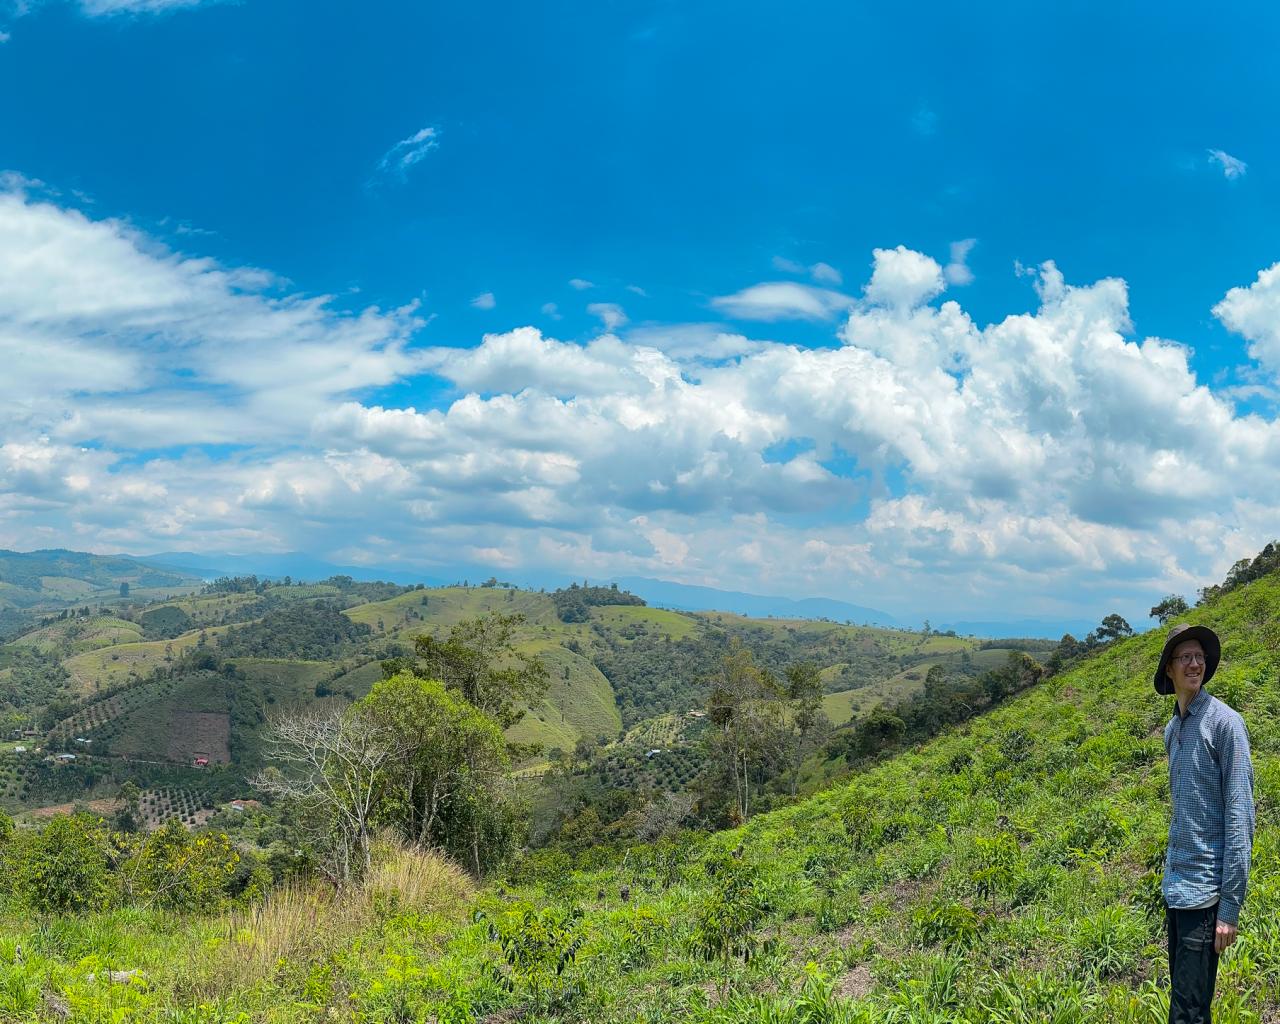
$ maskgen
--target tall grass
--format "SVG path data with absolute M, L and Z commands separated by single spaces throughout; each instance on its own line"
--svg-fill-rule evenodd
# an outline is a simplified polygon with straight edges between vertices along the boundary
M 320 962 L 349 945 L 356 936 L 395 914 L 440 914 L 456 917 L 469 903 L 476 890 L 468 875 L 442 855 L 387 841 L 376 843 L 373 867 L 361 885 L 340 891 L 322 884 L 285 884 L 253 907 L 226 913 L 216 931 L 217 939 L 208 946 L 196 988 L 198 994 L 222 995 L 271 977 L 285 966 Z

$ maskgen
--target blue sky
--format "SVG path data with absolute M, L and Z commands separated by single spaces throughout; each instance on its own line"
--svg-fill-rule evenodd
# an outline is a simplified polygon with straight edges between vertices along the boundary
M 1279 88 L 1268 50 L 1280 12 L 1259 4 L 1214 19 L 1186 4 L 1152 16 L 1113 5 L 1026 6 L 669 3 L 448 5 L 134 0 L 1 1 L 0 138 L 7 219 L 1 218 L 0 336 L 11 346 L 10 410 L 0 422 L 0 544 L 127 550 L 305 551 L 334 559 L 435 567 L 457 559 L 603 575 L 637 573 L 745 590 L 840 597 L 906 614 L 1139 614 L 1170 590 L 1190 594 L 1272 538 L 1280 284 L 1259 276 L 1277 262 L 1278 139 L 1269 128 Z

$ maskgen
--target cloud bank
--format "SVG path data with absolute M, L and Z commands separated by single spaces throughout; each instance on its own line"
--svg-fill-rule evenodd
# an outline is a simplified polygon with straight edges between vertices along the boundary
M 465 559 L 596 574 L 646 573 L 738 589 L 851 597 L 895 611 L 1040 614 L 1145 607 L 1172 589 L 1188 594 L 1270 539 L 1280 506 L 1280 425 L 1273 416 L 1242 412 L 1196 377 L 1183 344 L 1132 335 L 1126 284 L 1115 278 L 1074 286 L 1049 262 L 1034 272 L 1038 308 L 982 327 L 945 294 L 948 276 L 934 259 L 903 247 L 877 250 L 860 298 L 791 282 L 752 284 L 712 305 L 738 319 L 832 322 L 828 347 L 752 340 L 722 324 L 648 325 L 579 345 L 525 326 L 487 335 L 472 349 L 426 345 L 417 308 L 343 310 L 329 297 L 293 293 L 269 273 L 174 252 L 122 221 L 96 219 L 14 183 L 0 198 L 0 547 L 69 546 L 103 550 L 312 551 L 336 560 L 429 567 Z M 1280 264 L 1225 296 L 1213 313 L 1241 337 L 1258 373 L 1280 374 Z M 386 398 L 420 382 L 447 397 L 423 408 Z M 616 306 L 593 308 L 609 333 L 626 323 Z

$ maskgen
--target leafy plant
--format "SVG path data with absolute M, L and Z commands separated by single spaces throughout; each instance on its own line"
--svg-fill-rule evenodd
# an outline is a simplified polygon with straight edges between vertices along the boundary
M 695 914 L 695 926 L 691 943 L 694 952 L 705 960 L 717 963 L 720 969 L 717 988 L 723 994 L 732 960 L 749 961 L 759 948 L 755 930 L 767 913 L 767 903 L 762 897 L 759 874 L 756 868 L 739 857 L 728 855 L 712 861 L 707 867 L 713 883 L 709 891 L 698 904 Z
M 491 914 L 479 909 L 474 916 L 475 921 L 486 925 L 489 939 L 498 944 L 502 960 L 501 965 L 490 963 L 491 974 L 510 992 L 526 992 L 539 1009 L 569 1002 L 580 990 L 580 982 L 572 976 L 572 969 L 585 937 L 580 924 L 583 914 L 582 908 L 546 907 L 541 910 L 526 906 L 503 914 Z
M 976 941 L 980 931 L 980 920 L 973 910 L 962 904 L 943 900 L 939 900 L 917 910 L 913 916 L 913 924 L 917 938 L 924 945 L 942 944 L 949 949 L 968 947 Z

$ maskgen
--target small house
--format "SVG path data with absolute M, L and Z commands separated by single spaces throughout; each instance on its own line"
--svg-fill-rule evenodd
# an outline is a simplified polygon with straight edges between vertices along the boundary
M 55 756 L 54 761 L 61 763 L 67 763 L 77 761 L 77 755 L 70 753 L 60 753 Z
M 208 767 L 210 760 L 208 756 L 198 756 L 193 761 L 193 767 L 204 768 Z

